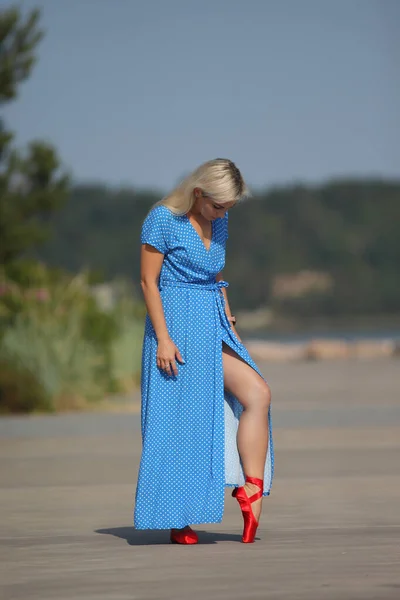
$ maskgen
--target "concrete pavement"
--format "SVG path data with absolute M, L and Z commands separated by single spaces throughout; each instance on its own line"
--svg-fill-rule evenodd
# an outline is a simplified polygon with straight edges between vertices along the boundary
M 0 597 L 5 600 L 91 600 L 238 599 L 339 600 L 400 600 L 400 361 L 387 360 L 259 365 L 272 386 L 274 407 L 273 414 L 276 454 L 276 474 L 271 497 L 265 500 L 257 542 L 251 546 L 239 543 L 242 524 L 239 508 L 227 489 L 224 520 L 221 524 L 196 526 L 201 544 L 191 547 L 169 545 L 167 531 L 135 531 L 132 525 L 134 494 L 140 450 L 140 434 L 136 398 L 126 414 L 97 414 L 26 417 L 0 419 Z

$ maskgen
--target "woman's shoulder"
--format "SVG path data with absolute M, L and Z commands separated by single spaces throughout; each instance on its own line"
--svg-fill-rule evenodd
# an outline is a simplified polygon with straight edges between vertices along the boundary
M 151 208 L 147 216 L 148 217 L 155 219 L 162 220 L 168 220 L 174 217 L 175 216 L 173 212 L 171 211 L 169 207 L 163 204 L 158 204 Z
M 144 219 L 143 226 L 149 223 L 154 224 L 156 223 L 161 225 L 168 222 L 170 217 L 170 212 L 167 206 L 161 204 L 157 204 L 150 209 Z
M 167 206 L 163 204 L 157 204 L 151 208 L 148 213 L 148 215 L 152 215 L 152 216 L 156 215 L 159 216 L 166 215 L 170 212 Z

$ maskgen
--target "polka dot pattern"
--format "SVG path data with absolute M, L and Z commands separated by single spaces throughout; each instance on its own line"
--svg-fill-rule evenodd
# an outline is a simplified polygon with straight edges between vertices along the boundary
M 244 485 L 244 475 L 236 443 L 237 428 L 243 408 L 234 396 L 224 391 L 223 378 L 222 341 L 226 343 L 262 377 L 261 373 L 245 347 L 235 335 L 226 316 L 221 288 L 228 286 L 226 282 L 216 284 L 215 277 L 225 266 L 225 247 L 228 234 L 228 214 L 212 222 L 212 241 L 208 250 L 186 215 L 176 217 L 166 206 L 158 205 L 148 214 L 142 226 L 141 243 L 148 243 L 165 254 L 158 283 L 169 334 L 179 349 L 185 363 L 178 363 L 178 376 L 170 376 L 158 368 L 156 362 L 157 340 L 150 318 L 146 316 L 142 355 L 141 414 L 142 452 L 135 497 L 134 524 L 137 529 L 157 529 L 180 528 L 190 524 L 221 522 L 224 508 L 224 486 Z M 271 419 L 269 415 L 269 445 L 265 467 L 263 495 L 269 495 L 273 476 L 274 462 Z

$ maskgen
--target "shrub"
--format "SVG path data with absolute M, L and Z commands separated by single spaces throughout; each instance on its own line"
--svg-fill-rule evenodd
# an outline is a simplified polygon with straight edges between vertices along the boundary
M 143 333 L 143 320 L 133 317 L 132 315 L 120 313 L 119 320 L 119 328 L 120 332 L 111 345 L 112 371 L 112 377 L 116 384 L 116 391 L 129 391 L 139 383 L 141 362 L 141 356 Z
M 52 399 L 56 409 L 58 398 L 77 397 L 89 399 L 94 399 L 101 396 L 101 387 L 97 382 L 96 371 L 101 363 L 101 358 L 90 344 L 82 339 L 80 317 L 78 313 L 71 311 L 58 318 L 57 314 L 49 314 L 45 317 L 32 310 L 18 315 L 13 326 L 7 330 L 3 337 L 0 348 L 0 358 L 16 368 L 32 374 L 47 397 Z
M 28 370 L 4 359 L 0 359 L 0 413 L 20 413 L 31 412 L 36 410 L 49 412 L 54 410 L 54 406 L 50 397 L 43 388 L 34 374 Z
M 71 278 L 59 278 L 46 286 L 36 287 L 25 287 L 3 279 L 0 291 L 0 360 L 7 366 L 5 379 L 0 379 L 0 410 L 33 410 L 60 410 L 87 406 L 87 402 L 99 399 L 110 393 L 130 391 L 138 382 L 140 371 L 141 347 L 143 331 L 142 304 L 133 301 L 127 292 L 111 309 L 101 309 L 88 284 L 86 274 Z M 23 386 L 32 381 L 31 390 L 24 399 Z

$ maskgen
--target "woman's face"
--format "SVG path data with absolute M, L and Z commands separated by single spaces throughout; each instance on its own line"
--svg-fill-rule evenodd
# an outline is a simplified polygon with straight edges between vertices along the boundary
M 235 201 L 223 203 L 224 204 L 219 203 L 209 196 L 204 193 L 200 193 L 197 199 L 200 214 L 206 219 L 212 222 L 214 219 L 224 217 L 227 211 L 235 205 Z

